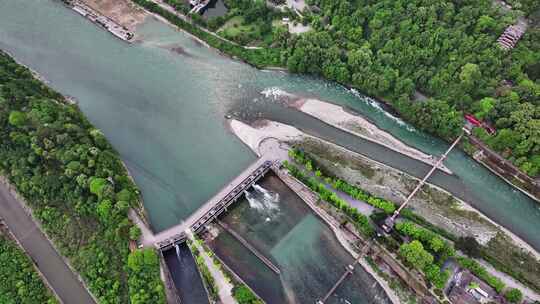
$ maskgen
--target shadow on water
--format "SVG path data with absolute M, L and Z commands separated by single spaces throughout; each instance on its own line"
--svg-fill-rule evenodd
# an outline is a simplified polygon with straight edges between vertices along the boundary
M 182 303 L 193 303 L 202 304 L 209 303 L 208 297 L 199 273 L 193 257 L 186 243 L 179 245 L 178 249 L 174 248 L 167 251 L 163 252 L 164 257 L 180 297 Z
M 299 197 L 274 175 L 269 175 L 259 182 L 259 186 L 252 189 L 245 199 L 238 202 L 222 219 L 239 234 L 264 255 L 275 262 L 281 270 L 280 276 L 274 274 L 230 235 L 224 232 L 209 243 L 217 255 L 221 258 L 236 272 L 268 303 L 313 303 L 324 295 L 345 271 L 345 266 L 353 262 L 352 258 L 339 243 L 330 229 L 316 216 L 311 211 Z M 372 277 L 361 269 L 357 269 L 357 274 L 353 275 L 342 291 L 346 296 L 335 297 L 340 301 L 346 300 L 352 303 L 388 303 L 383 290 L 377 285 Z

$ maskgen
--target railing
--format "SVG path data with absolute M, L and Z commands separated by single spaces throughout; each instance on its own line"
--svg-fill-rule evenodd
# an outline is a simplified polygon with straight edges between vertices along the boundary
M 230 205 L 237 201 L 240 196 L 244 194 L 244 191 L 248 189 L 265 175 L 271 168 L 273 164 L 271 161 L 266 161 L 251 173 L 248 177 L 243 180 L 224 197 L 214 204 L 210 210 L 188 227 L 195 233 L 198 233 L 210 222 L 216 219 L 220 215 L 227 210 Z M 179 231 L 179 233 L 165 240 L 157 242 L 156 245 L 162 251 L 170 249 L 177 244 L 185 242 L 187 237 L 183 231 Z M 203 209 L 206 205 L 202 207 Z

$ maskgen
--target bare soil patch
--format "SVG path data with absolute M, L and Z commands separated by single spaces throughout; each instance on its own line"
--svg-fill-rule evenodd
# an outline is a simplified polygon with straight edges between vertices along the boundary
M 82 2 L 104 15 L 110 18 L 119 24 L 133 31 L 138 24 L 143 22 L 147 14 L 143 9 L 138 7 L 133 3 L 129 0 L 82 0 Z

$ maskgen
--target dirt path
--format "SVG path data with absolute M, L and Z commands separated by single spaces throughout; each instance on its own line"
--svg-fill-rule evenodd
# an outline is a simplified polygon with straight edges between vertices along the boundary
M 540 295 L 521 283 L 516 281 L 516 280 L 505 273 L 501 272 L 497 270 L 492 266 L 488 263 L 480 259 L 476 259 L 476 261 L 486 268 L 488 272 L 502 280 L 505 285 L 510 288 L 516 288 L 520 289 L 525 297 L 530 299 L 534 301 L 540 301 Z

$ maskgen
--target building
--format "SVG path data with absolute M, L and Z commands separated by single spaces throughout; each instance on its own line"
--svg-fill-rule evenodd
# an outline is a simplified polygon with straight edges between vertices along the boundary
M 473 304 L 494 303 L 498 303 L 502 304 L 506 303 L 503 297 L 498 294 L 494 289 L 465 269 L 462 269 L 457 271 L 452 279 L 448 292 L 448 297 L 453 304 Z

